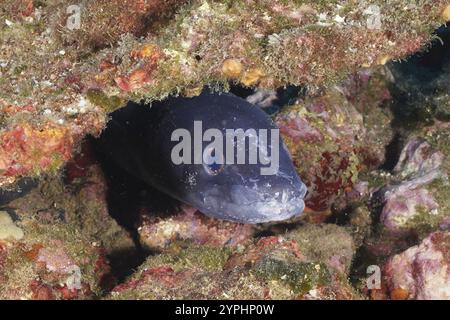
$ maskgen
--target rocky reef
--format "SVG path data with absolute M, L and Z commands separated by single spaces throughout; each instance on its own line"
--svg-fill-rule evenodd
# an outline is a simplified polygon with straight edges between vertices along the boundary
M 286 1 L 282 0 L 106 1 L 81 0 L 69 6 L 66 1 L 0 0 L 0 299 L 450 299 L 450 183 L 450 30 L 442 24 L 450 20 L 450 2 L 442 0 L 404 1 Z M 215 91 L 230 91 L 268 111 L 279 129 L 298 173 L 308 188 L 304 215 L 279 223 L 248 225 L 209 218 L 192 208 L 167 198 L 123 172 L 117 170 L 97 154 L 91 138 L 99 135 L 108 123 L 108 114 L 131 100 L 150 103 L 172 95 L 195 96 L 206 86 Z
M 447 2 L 443 1 L 425 1 L 417 5 L 398 0 L 387 4 L 383 1 L 357 4 L 351 1 L 336 1 L 330 2 L 302 1 L 291 4 L 281 1 L 154 1 L 150 2 L 142 1 L 84 1 L 69 7 L 65 1 L 16 1 L 2 0 L 0 18 L 1 77 L 0 92 L 2 151 L 0 161 L 0 185 L 7 186 L 23 175 L 30 176 L 59 169 L 86 134 L 98 134 L 104 125 L 106 113 L 120 107 L 126 100 L 152 100 L 166 97 L 170 93 L 196 94 L 204 84 L 215 84 L 218 88 L 227 87 L 230 80 L 246 86 L 257 86 L 263 88 L 277 88 L 287 84 L 304 85 L 313 89 L 333 82 L 360 67 L 386 63 L 390 59 L 402 58 L 418 50 L 432 38 L 431 32 L 445 20 Z

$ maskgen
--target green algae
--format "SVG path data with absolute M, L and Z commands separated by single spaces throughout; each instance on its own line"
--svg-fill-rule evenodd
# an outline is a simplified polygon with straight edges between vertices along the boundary
M 99 106 L 107 113 L 109 113 L 123 106 L 124 102 L 120 97 L 116 96 L 109 96 L 103 92 L 99 90 L 89 90 L 86 95 L 89 101 L 95 105 Z
M 281 281 L 289 285 L 294 292 L 299 294 L 303 294 L 316 287 L 329 284 L 331 281 L 331 276 L 327 268 L 324 263 L 300 262 L 288 262 L 269 257 L 260 261 L 251 269 L 257 277 L 260 277 L 268 281 L 271 280 Z
M 337 256 L 343 265 L 344 273 L 349 270 L 355 250 L 355 245 L 348 229 L 343 227 L 332 224 L 306 224 L 295 229 L 289 232 L 284 236 L 288 239 L 296 241 L 303 255 L 307 257 L 309 261 L 316 261 L 322 263 L 327 263 L 331 260 L 333 256 Z
M 162 266 L 169 266 L 176 271 L 187 269 L 199 269 L 207 271 L 221 271 L 232 252 L 231 248 L 225 247 L 199 246 L 193 245 L 183 249 L 182 249 L 177 253 L 173 254 L 165 253 L 155 255 L 149 258 L 144 267 L 147 268 Z

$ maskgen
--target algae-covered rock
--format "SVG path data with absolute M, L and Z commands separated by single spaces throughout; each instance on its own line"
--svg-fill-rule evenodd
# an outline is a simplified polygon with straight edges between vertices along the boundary
M 21 219 L 33 219 L 38 223 L 50 227 L 55 223 L 61 223 L 75 228 L 84 235 L 93 239 L 105 248 L 108 255 L 117 250 L 134 250 L 134 244 L 130 236 L 109 214 L 106 198 L 106 185 L 100 167 L 95 164 L 88 164 L 83 167 L 78 166 L 75 171 L 76 162 L 69 162 L 67 169 L 67 178 L 72 180 L 68 184 L 62 176 L 42 179 L 37 187 L 25 196 L 9 203 L 9 205 L 17 208 L 17 212 Z
M 332 224 L 325 224 L 321 225 L 308 225 L 302 226 L 286 234 L 286 238 L 292 240 L 296 241 L 301 249 L 301 252 L 312 261 L 321 261 L 331 269 L 344 274 L 347 274 L 350 268 L 355 250 L 355 245 L 351 234 L 343 227 Z
M 122 101 L 145 99 L 149 101 L 166 97 L 171 93 L 192 95 L 207 83 L 226 90 L 231 82 L 271 89 L 287 85 L 305 85 L 312 90 L 335 83 L 349 73 L 364 67 L 383 64 L 392 59 L 402 58 L 418 49 L 432 38 L 431 31 L 444 22 L 447 2 L 426 0 L 416 4 L 401 0 L 368 3 L 342 0 L 330 2 L 305 1 L 289 3 L 281 0 L 271 1 L 231 1 L 223 2 L 211 0 L 181 1 L 80 1 L 74 5 L 61 0 L 41 1 L 3 0 L 0 15 L 0 138 L 16 137 L 14 142 L 0 145 L 0 185 L 10 185 L 22 176 L 37 176 L 60 169 L 86 134 L 99 134 L 105 123 L 106 113 L 118 108 Z M 30 143 L 22 143 L 24 136 Z M 11 147 L 21 152 L 10 152 Z
M 381 222 L 390 230 L 396 230 L 414 227 L 414 224 L 418 223 L 419 216 L 424 216 L 423 219 L 426 220 L 427 216 L 431 216 L 429 220 L 434 216 L 438 215 L 438 205 L 432 195 L 425 188 L 410 189 L 406 187 L 402 188 L 400 187 L 393 192 L 385 195 L 386 202 L 381 215 Z
M 450 299 L 450 236 L 449 232 L 436 232 L 431 234 L 418 245 L 390 258 L 384 268 L 384 275 L 391 298 L 396 299 L 418 299 L 422 300 L 437 299 L 442 299 L 446 300 Z
M 24 237 L 5 248 L 5 262 L 2 271 L 6 279 L 1 282 L 3 298 L 8 299 L 22 298 L 27 299 L 92 299 L 100 296 L 115 284 L 114 276 L 122 278 L 129 268 L 137 264 L 137 251 L 130 235 L 109 215 L 105 192 L 106 185 L 99 167 L 88 158 L 88 149 L 69 162 L 65 177 L 50 177 L 41 180 L 37 186 L 24 196 L 8 203 L 13 208 L 18 220 L 14 223 L 23 230 Z M 110 263 L 115 268 L 111 271 Z
M 185 248 L 181 246 L 176 249 L 174 249 L 169 253 L 156 254 L 147 260 L 145 264 L 147 268 L 155 268 L 164 265 L 170 267 L 175 271 L 179 271 L 188 268 L 206 271 L 222 271 L 226 263 L 233 251 L 230 247 L 222 247 L 207 245 L 192 245 Z
M 441 129 L 434 133 L 439 137 L 433 146 L 431 142 L 433 134 L 428 138 L 418 138 L 413 136 L 409 139 L 400 156 L 399 161 L 394 169 L 394 178 L 399 182 L 386 187 L 383 195 L 385 203 L 380 216 L 381 221 L 387 229 L 396 232 L 413 230 L 423 236 L 438 228 L 441 222 L 449 216 L 449 202 L 448 197 L 442 195 L 449 191 L 448 180 L 447 152 L 444 147 L 447 142 L 442 141 L 448 140 L 447 129 Z
M 299 246 L 296 242 L 278 237 L 269 237 L 260 239 L 253 245 L 248 247 L 242 254 L 237 254 L 231 257 L 227 263 L 226 268 L 228 269 L 243 265 L 250 267 L 250 272 L 267 282 L 269 289 L 273 283 L 277 285 L 282 284 L 289 287 L 295 295 L 303 295 L 317 287 L 326 285 L 331 283 L 331 277 L 328 269 L 323 263 L 308 260 L 302 253 Z
M 220 299 L 267 299 L 273 294 L 287 298 L 291 293 L 290 289 L 282 286 L 275 286 L 277 292 L 271 292 L 264 279 L 261 279 L 249 272 L 249 267 L 244 265 L 236 266 L 228 264 L 233 251 L 229 248 L 210 247 L 206 246 L 200 247 L 194 246 L 176 253 L 157 255 L 148 259 L 131 278 L 113 289 L 107 299 Z
M 448 124 L 437 122 L 433 125 L 415 130 L 405 142 L 405 145 L 399 153 L 399 160 L 394 164 L 392 172 L 381 182 L 376 187 L 372 187 L 372 198 L 368 207 L 372 210 L 372 216 L 374 224 L 371 231 L 364 241 L 359 254 L 359 263 L 363 264 L 365 268 L 370 265 L 383 265 L 388 258 L 418 244 L 432 232 L 448 229 L 448 216 L 449 212 L 448 185 Z
M 141 221 L 138 227 L 138 231 L 142 244 L 150 249 L 159 251 L 168 249 L 174 243 L 179 243 L 183 242 L 206 245 L 220 246 L 235 246 L 246 243 L 251 239 L 254 232 L 254 226 L 226 221 L 222 221 L 204 216 L 194 208 L 183 205 L 181 212 L 162 217 L 154 216 L 151 214 L 141 216 Z
M 307 299 L 357 298 L 361 297 L 351 287 L 345 279 L 332 274 L 327 263 L 307 259 L 302 255 L 299 245 L 294 241 L 289 241 L 279 237 L 269 237 L 260 239 L 253 244 L 243 247 L 228 248 L 192 246 L 187 249 L 150 257 L 130 279 L 113 289 L 108 299 L 175 299 L 190 298 L 213 299 L 292 299 L 296 298 Z M 336 250 L 336 255 L 342 254 Z
M 327 90 L 323 96 L 317 97 L 309 97 L 295 105 L 286 108 L 276 115 L 275 120 L 287 146 L 292 155 L 298 172 L 308 187 L 308 193 L 306 199 L 306 206 L 315 211 L 326 211 L 337 198 L 346 192 L 350 192 L 358 178 L 359 173 L 375 167 L 383 163 L 385 146 L 392 140 L 392 131 L 390 127 L 391 116 L 388 110 L 382 110 L 382 103 L 390 97 L 386 82 L 379 74 L 361 73 L 349 79 L 340 89 L 336 88 Z M 371 141 L 370 147 L 366 141 Z
M 0 299 L 91 299 L 99 295 L 111 285 L 110 271 L 102 247 L 78 232 L 72 226 L 56 223 L 50 226 L 39 224 L 35 219 L 23 219 L 19 224 L 25 235 L 19 240 L 13 243 L 1 241 L 1 247 L 2 263 L 0 267 Z

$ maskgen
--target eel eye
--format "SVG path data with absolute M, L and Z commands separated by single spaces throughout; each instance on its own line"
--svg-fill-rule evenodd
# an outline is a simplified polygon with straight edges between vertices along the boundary
M 203 166 L 208 174 L 212 175 L 216 175 L 223 171 L 224 167 L 224 162 L 223 155 L 212 147 L 211 147 L 204 149 L 203 156 Z

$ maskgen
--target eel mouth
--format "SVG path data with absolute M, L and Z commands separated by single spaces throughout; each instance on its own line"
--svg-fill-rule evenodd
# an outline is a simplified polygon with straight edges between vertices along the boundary
M 270 188 L 252 187 L 240 185 L 231 185 L 226 192 L 222 186 L 214 186 L 202 194 L 202 202 L 198 209 L 207 215 L 237 222 L 248 223 L 252 224 L 285 220 L 300 215 L 303 211 L 305 205 L 303 200 L 306 192 L 306 187 L 301 183 L 277 188 L 271 187 Z

